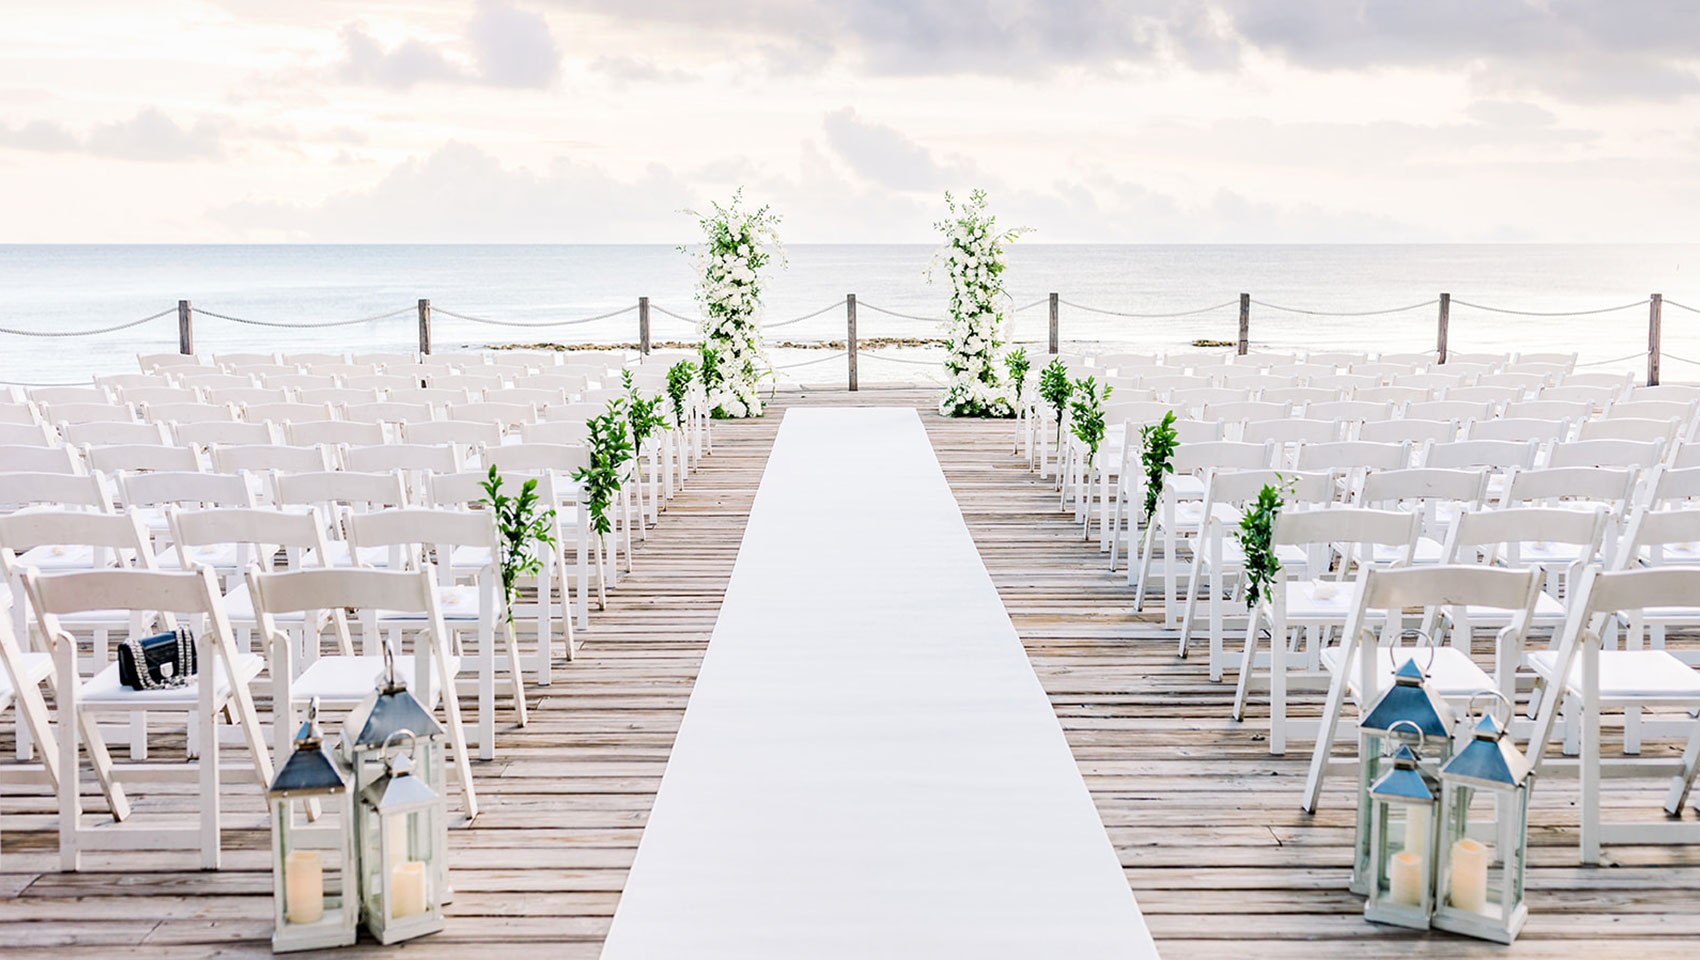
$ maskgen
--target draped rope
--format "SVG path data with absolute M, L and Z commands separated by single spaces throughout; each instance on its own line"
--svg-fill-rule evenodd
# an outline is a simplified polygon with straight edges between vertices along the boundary
M 1011 313 L 1017 313 L 1022 312 L 1032 308 L 1038 306 L 1048 303 L 1049 297 L 1044 297 L 1027 304 L 1017 307 L 1012 308 Z
M 1493 307 L 1455 299 L 1450 302 L 1456 305 L 1497 313 L 1533 317 L 1568 317 L 1594 315 L 1621 311 L 1645 305 L 1651 301 L 1647 299 L 1612 307 L 1577 311 L 1527 311 Z
M 700 324 L 700 320 L 682 315 L 674 312 L 656 304 L 652 303 L 651 308 L 652 312 L 659 313 L 665 316 L 691 324 L 695 326 Z
M 357 325 L 390 318 L 415 311 L 416 307 L 408 307 L 380 314 L 347 320 L 319 322 L 288 322 L 264 321 L 238 317 L 196 307 L 191 307 L 192 312 L 215 318 L 247 325 L 274 328 L 305 329 L 318 329 Z
M 900 318 L 922 322 L 941 323 L 948 322 L 946 318 L 920 316 L 889 310 L 858 299 L 858 306 L 867 308 L 876 312 Z
M 1688 311 L 1693 313 L 1700 314 L 1700 308 L 1691 307 L 1669 299 L 1666 299 L 1661 302 L 1667 306 L 1673 306 L 1679 309 Z
M 811 313 L 787 320 L 774 323 L 762 323 L 760 327 L 764 330 L 780 328 L 812 319 L 845 305 L 846 299 L 842 298 L 837 301 Z
M 868 356 L 883 361 L 932 366 L 942 364 L 945 358 L 933 359 L 904 358 L 869 352 Z
M 537 328 L 578 325 L 612 318 L 637 309 L 637 305 L 633 304 L 610 312 L 594 316 L 562 321 L 549 321 L 531 322 L 499 320 L 462 314 L 436 307 L 432 307 L 433 312 L 469 322 L 508 327 L 527 328 Z
M 1400 307 L 1369 311 L 1325 311 L 1281 306 L 1254 299 L 1248 302 L 1268 309 L 1297 314 L 1316 316 L 1339 317 L 1361 317 L 1385 315 L 1405 312 L 1438 304 L 1439 300 L 1435 298 L 1423 302 Z
M 1661 358 L 1675 360 L 1688 364 L 1700 366 L 1700 360 L 1695 360 L 1664 352 Z
M 58 382 L 34 382 L 22 381 L 0 380 L 0 385 L 11 386 L 36 387 L 82 387 L 93 386 L 92 381 Z
M 847 351 L 841 351 L 827 356 L 790 364 L 780 365 L 774 367 L 775 370 L 785 370 L 812 365 L 829 361 L 847 356 Z
M 105 334 L 138 326 L 164 317 L 177 311 L 176 306 L 141 319 L 98 329 L 75 331 L 43 331 L 0 327 L 0 333 L 39 338 L 62 338 Z
M 1594 361 L 1586 363 L 1580 363 L 1574 365 L 1578 367 L 1586 367 L 1599 366 L 1613 364 L 1642 358 L 1646 356 L 1646 352 L 1643 351 L 1630 354 L 1623 357 L 1607 360 Z
M 1237 305 L 1238 299 L 1215 305 L 1186 311 L 1170 313 L 1137 313 L 1104 309 L 1079 304 L 1059 298 L 1059 303 L 1078 309 L 1097 314 L 1139 319 L 1161 319 L 1186 317 L 1221 309 L 1225 307 Z

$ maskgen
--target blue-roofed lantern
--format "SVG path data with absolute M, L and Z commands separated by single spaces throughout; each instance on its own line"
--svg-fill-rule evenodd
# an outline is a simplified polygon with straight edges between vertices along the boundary
M 1417 750 L 1404 743 L 1391 743 L 1391 764 L 1369 788 L 1371 854 L 1364 916 L 1370 921 L 1427 930 L 1433 910 L 1436 828 L 1439 803 L 1439 782 L 1421 767 L 1418 757 L 1423 742 L 1420 736 Z M 1400 720 L 1396 725 L 1402 730 L 1417 728 L 1413 722 Z
M 273 953 L 344 946 L 356 943 L 360 910 L 355 854 L 353 797 L 345 770 L 323 745 L 317 718 L 318 704 L 316 697 L 309 705 L 307 718 L 296 736 L 292 753 L 279 767 L 266 793 L 271 826 L 274 918 Z
M 1392 745 L 1399 744 L 1415 747 L 1425 744 L 1423 760 L 1437 766 L 1450 757 L 1455 720 L 1451 708 L 1428 681 L 1427 674 L 1412 657 L 1394 672 L 1393 683 L 1386 687 L 1364 713 L 1358 724 L 1359 752 L 1357 811 L 1351 891 L 1363 895 L 1368 895 L 1368 867 L 1372 851 L 1369 826 L 1369 790 L 1382 773 Z
M 1485 691 L 1482 695 L 1496 697 L 1505 714 L 1503 721 L 1488 710 L 1474 723 L 1469 739 L 1441 769 L 1442 811 L 1433 927 L 1505 944 L 1513 943 L 1527 919 L 1525 887 L 1529 798 L 1535 776 L 1529 761 L 1507 735 L 1513 706 L 1499 691 Z M 1477 829 L 1471 830 L 1472 813 L 1477 816 Z

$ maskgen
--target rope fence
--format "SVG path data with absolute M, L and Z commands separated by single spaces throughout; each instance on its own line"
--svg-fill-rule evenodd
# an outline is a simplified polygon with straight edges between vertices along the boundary
M 1610 366 L 1646 358 L 1649 383 L 1657 383 L 1660 356 L 1684 363 L 1696 362 L 1661 351 L 1662 308 L 1666 306 L 1692 314 L 1700 314 L 1700 308 L 1666 299 L 1659 295 L 1611 306 L 1571 310 L 1529 310 L 1456 299 L 1446 294 L 1419 302 L 1377 309 L 1331 310 L 1276 303 L 1241 294 L 1235 299 L 1187 309 L 1153 312 L 1126 310 L 1077 302 L 1052 294 L 1008 308 L 1011 316 L 1048 305 L 1048 339 L 1010 340 L 1010 344 L 1047 345 L 1051 354 L 1060 351 L 1060 307 L 1100 316 L 1140 320 L 1184 320 L 1238 308 L 1238 339 L 1195 339 L 1193 346 L 1237 347 L 1240 354 L 1248 353 L 1252 308 L 1297 316 L 1347 318 L 1392 316 L 1437 307 L 1437 354 L 1445 363 L 1452 307 L 1516 317 L 1569 318 L 1597 316 L 1644 308 L 1648 309 L 1648 348 L 1624 356 L 1576 364 L 1580 367 Z M 187 300 L 143 318 L 91 329 L 56 331 L 0 326 L 0 335 L 56 339 L 98 336 L 135 328 L 177 313 L 180 353 L 193 354 L 193 315 L 249 326 L 276 329 L 318 330 L 374 324 L 417 313 L 419 353 L 430 354 L 432 314 L 474 324 L 521 329 L 567 328 L 613 320 L 636 312 L 640 331 L 636 349 L 647 354 L 651 349 L 650 320 L 653 313 L 699 329 L 703 321 L 641 298 L 636 303 L 588 316 L 556 320 L 510 320 L 435 307 L 425 298 L 416 305 L 344 320 L 310 321 L 262 320 L 194 306 Z M 764 331 L 778 330 L 843 311 L 848 334 L 843 340 L 819 339 L 786 342 L 785 348 L 846 349 L 829 357 L 812 358 L 780 369 L 814 365 L 848 355 L 853 362 L 859 352 L 897 363 L 935 365 L 940 361 L 886 356 L 872 351 L 883 346 L 910 346 L 905 338 L 876 337 L 859 347 L 855 319 L 858 308 L 888 317 L 918 323 L 945 324 L 948 318 L 895 310 L 847 295 L 804 314 L 760 324 Z M 9 386 L 45 386 L 62 385 L 19 381 L 0 381 Z M 1226 322 L 1225 316 L 1198 322 L 1208 324 Z

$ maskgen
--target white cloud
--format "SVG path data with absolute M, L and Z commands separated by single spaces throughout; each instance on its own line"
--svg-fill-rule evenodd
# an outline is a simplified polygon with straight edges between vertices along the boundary
M 423 83 L 468 83 L 517 88 L 547 88 L 559 77 L 562 54 L 544 17 L 495 0 L 480 0 L 464 31 L 465 53 L 445 53 L 444 45 L 409 37 L 388 48 L 372 35 L 364 24 L 349 24 L 342 29 L 343 56 L 335 71 L 344 82 L 402 91 Z
M 561 52 L 551 35 L 547 21 L 542 16 L 491 0 L 481 0 L 467 31 L 481 79 L 490 84 L 513 87 L 547 87 L 555 81 L 560 71 Z
M 129 119 L 95 124 L 82 136 L 62 124 L 37 120 L 14 128 L 0 127 L 0 145 L 17 149 L 46 152 L 76 152 L 112 159 L 153 162 L 169 162 L 220 159 L 224 151 L 223 135 L 229 125 L 219 121 L 203 119 L 185 128 L 156 107 L 144 107 Z
M 856 172 L 877 184 L 897 190 L 938 190 L 947 183 L 947 173 L 925 148 L 893 128 L 863 120 L 854 108 L 847 107 L 825 114 L 824 127 L 830 145 Z

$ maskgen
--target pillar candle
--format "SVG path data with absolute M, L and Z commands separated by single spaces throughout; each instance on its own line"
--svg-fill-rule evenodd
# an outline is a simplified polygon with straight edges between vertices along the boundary
M 421 861 L 405 861 L 396 864 L 391 873 L 391 892 L 390 901 L 392 918 L 400 918 L 424 912 L 426 908 L 425 885 L 425 864 Z
M 284 868 L 285 875 L 286 917 L 289 923 L 302 924 L 316 923 L 322 919 L 324 902 L 323 869 L 320 855 L 317 851 L 299 850 L 292 851 L 286 856 Z
M 1462 910 L 1481 913 L 1487 908 L 1488 850 L 1485 845 L 1472 839 L 1464 838 L 1454 843 L 1451 849 L 1451 864 L 1449 888 L 1449 899 L 1452 906 Z
M 1413 812 L 1406 815 L 1405 828 L 1404 850 L 1413 852 L 1422 857 L 1426 857 L 1429 848 L 1427 822 L 1427 818 Z
M 1416 853 L 1407 850 L 1393 855 L 1390 864 L 1390 900 L 1395 903 L 1416 906 L 1422 903 L 1422 873 L 1423 859 Z

